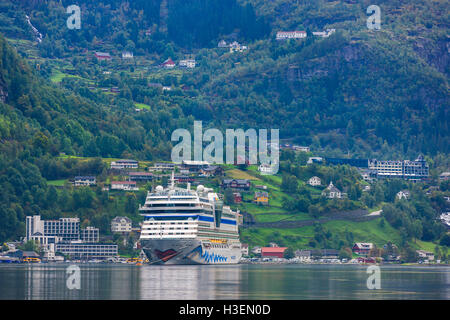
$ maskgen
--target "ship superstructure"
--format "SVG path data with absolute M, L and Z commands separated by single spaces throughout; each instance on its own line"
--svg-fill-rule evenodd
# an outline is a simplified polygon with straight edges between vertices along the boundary
M 158 185 L 153 192 L 148 192 L 145 203 L 139 210 L 144 219 L 139 242 L 141 246 L 151 263 L 162 264 L 233 264 L 238 263 L 241 257 L 241 245 L 239 239 L 238 227 L 242 218 L 238 211 L 232 211 L 230 207 L 224 206 L 218 194 L 211 189 L 200 185 L 194 191 L 188 183 L 187 188 L 179 188 L 175 186 L 172 173 L 172 180 L 168 189 Z

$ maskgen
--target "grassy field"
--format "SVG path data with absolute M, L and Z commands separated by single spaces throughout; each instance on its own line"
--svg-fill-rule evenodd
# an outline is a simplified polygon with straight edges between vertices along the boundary
M 226 171 L 227 176 L 231 177 L 233 179 L 244 179 L 260 181 L 260 179 L 244 171 L 237 169 L 232 169 Z
M 47 184 L 53 186 L 64 186 L 64 185 L 67 180 L 63 179 L 61 180 L 51 180 L 47 181 Z
M 150 106 L 142 103 L 135 103 L 136 108 L 141 109 L 145 109 L 150 110 L 151 108 Z
M 382 228 L 379 223 L 379 219 L 375 219 L 370 221 L 364 222 L 336 221 L 331 221 L 323 224 L 324 228 L 330 231 L 332 235 L 336 234 L 345 239 L 345 232 L 352 232 L 354 237 L 354 242 L 371 242 L 381 247 L 389 241 L 398 244 L 400 243 L 400 236 L 398 232 L 386 222 Z M 279 233 L 285 245 L 300 249 L 303 248 L 314 249 L 308 246 L 308 242 L 314 235 L 314 226 L 307 226 L 305 227 L 289 229 L 271 228 L 259 228 L 258 230 L 246 229 L 242 230 L 242 236 L 251 236 L 250 245 L 267 245 L 271 240 L 274 233 Z M 307 217 L 299 215 L 299 219 Z

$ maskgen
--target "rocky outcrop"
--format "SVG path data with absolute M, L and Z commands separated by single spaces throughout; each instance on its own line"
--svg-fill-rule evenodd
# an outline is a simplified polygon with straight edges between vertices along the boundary
M 450 54 L 450 40 L 449 38 L 436 41 L 435 42 L 429 39 L 423 38 L 418 38 L 413 46 L 415 52 L 430 65 L 434 67 L 440 72 L 448 74 L 449 70 Z
M 6 87 L 4 83 L 4 82 L 1 81 L 1 78 L 0 80 L 0 101 L 4 103 L 6 102 L 8 95 L 8 91 L 7 93 Z

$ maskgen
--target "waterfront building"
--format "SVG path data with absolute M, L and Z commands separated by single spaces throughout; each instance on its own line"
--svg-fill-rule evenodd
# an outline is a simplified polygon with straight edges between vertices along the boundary
M 84 229 L 81 229 L 80 232 L 80 238 L 83 242 L 94 243 L 99 242 L 99 228 L 91 227 L 93 226 L 89 226 Z
M 430 252 L 423 250 L 416 250 L 417 255 L 418 253 L 419 260 L 424 260 L 433 261 L 434 259 L 434 254 L 431 252 Z
M 284 256 L 284 251 L 288 248 L 286 247 L 262 247 L 261 250 L 261 257 L 264 258 L 283 258 Z
M 72 242 L 62 242 L 56 244 L 56 251 L 70 257 L 70 259 L 82 259 L 103 258 L 112 257 L 118 255 L 118 246 L 114 244 L 87 243 L 85 243 L 80 241 L 76 242 L 74 241 Z
M 296 250 L 294 253 L 296 258 L 301 262 L 305 262 L 306 263 L 311 261 L 311 251 L 309 250 Z
M 353 247 L 352 246 L 352 251 L 357 254 L 364 255 L 365 255 L 369 254 L 370 250 L 374 247 L 373 243 L 355 243 Z
M 61 218 L 57 220 L 41 220 L 40 214 L 33 216 L 26 216 L 26 235 L 25 240 L 27 241 L 32 240 L 32 236 L 55 237 L 59 238 L 63 241 L 79 240 L 80 238 L 79 230 L 80 222 L 79 218 Z M 48 239 L 44 241 L 49 241 Z
M 242 256 L 248 256 L 249 254 L 249 248 L 248 244 L 242 243 L 241 244 L 241 250 Z
M 256 246 L 252 248 L 251 252 L 257 255 L 260 255 L 261 253 L 262 248 L 258 246 Z

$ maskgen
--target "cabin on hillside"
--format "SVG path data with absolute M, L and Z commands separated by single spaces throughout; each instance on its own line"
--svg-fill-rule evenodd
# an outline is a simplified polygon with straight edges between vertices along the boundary
M 94 54 L 96 58 L 100 61 L 108 61 L 112 59 L 109 53 L 99 52 L 95 52 Z

